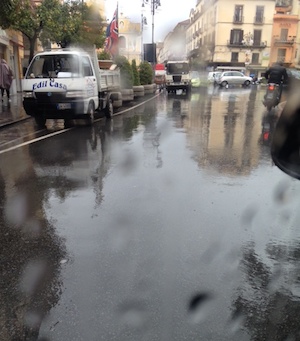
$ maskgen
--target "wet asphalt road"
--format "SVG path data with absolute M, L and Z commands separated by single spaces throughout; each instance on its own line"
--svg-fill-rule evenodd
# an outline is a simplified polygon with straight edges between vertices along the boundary
M 123 115 L 96 123 L 94 127 L 81 127 L 0 155 L 0 232 L 1 236 L 0 267 L 0 340 L 116 340 L 120 341 L 229 340 L 300 340 L 299 219 L 300 185 L 272 164 L 269 146 L 275 119 L 265 116 L 261 101 L 265 92 L 254 86 L 248 89 L 220 89 L 211 87 L 195 90 L 190 97 L 163 95 Z

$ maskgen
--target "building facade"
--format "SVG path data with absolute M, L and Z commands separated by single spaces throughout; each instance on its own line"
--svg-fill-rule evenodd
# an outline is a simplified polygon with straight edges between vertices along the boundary
M 125 56 L 128 60 L 131 63 L 134 58 L 138 66 L 143 59 L 143 52 L 142 45 L 143 47 L 142 36 L 142 27 L 141 23 L 132 22 L 129 18 L 124 16 L 123 13 L 120 13 L 118 22 L 119 26 L 119 54 Z
M 255 74 L 259 76 L 269 66 L 278 61 L 283 62 L 286 67 L 299 67 L 299 58 L 298 54 L 299 46 L 299 35 L 298 31 L 299 15 L 299 3 L 294 0 L 282 0 L 272 1 L 266 0 L 254 1 L 240 0 L 235 1 L 227 0 L 217 0 L 213 2 L 206 0 L 198 0 L 195 8 L 190 11 L 190 24 L 186 32 L 186 50 L 190 60 L 201 66 L 209 66 L 214 67 L 222 65 L 233 66 L 245 66 L 248 74 Z
M 172 32 L 169 32 L 166 36 L 164 40 L 163 45 L 160 45 L 160 48 L 158 52 L 158 63 L 162 63 L 168 60 L 182 60 L 187 59 L 186 48 L 187 42 L 186 38 L 188 29 L 190 25 L 189 19 L 187 19 L 178 23 L 175 27 Z
M 298 58 L 297 39 L 297 35 L 299 18 L 298 14 L 299 10 L 298 2 L 294 2 L 290 0 L 278 0 L 275 4 L 275 12 L 273 22 L 273 26 L 271 42 L 272 48 L 271 47 L 270 62 L 271 64 L 277 61 L 281 62 L 287 67 L 294 67 L 299 63 Z

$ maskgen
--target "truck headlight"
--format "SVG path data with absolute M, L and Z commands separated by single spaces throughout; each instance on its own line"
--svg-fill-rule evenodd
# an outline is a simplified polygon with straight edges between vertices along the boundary
M 85 97 L 85 92 L 81 90 L 75 90 L 73 91 L 67 91 L 66 93 L 66 97 L 69 98 L 80 98 Z

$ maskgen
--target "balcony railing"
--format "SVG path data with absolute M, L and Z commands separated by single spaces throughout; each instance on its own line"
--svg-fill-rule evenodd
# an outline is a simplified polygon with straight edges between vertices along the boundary
M 263 25 L 265 20 L 265 18 L 261 16 L 255 16 L 254 19 L 254 24 L 257 25 Z
M 275 39 L 274 42 L 277 45 L 293 45 L 295 41 L 294 39 Z
M 283 57 L 279 56 L 277 58 L 277 62 L 285 63 L 286 61 L 286 57 L 282 56 Z
M 242 24 L 244 21 L 244 17 L 239 15 L 234 15 L 233 18 L 233 23 L 236 24 Z
M 227 41 L 227 46 L 232 48 L 235 47 L 242 49 L 242 48 L 255 49 L 262 49 L 266 47 L 267 46 L 267 42 L 257 42 L 255 41 L 251 44 L 249 44 L 241 42 L 237 42 Z

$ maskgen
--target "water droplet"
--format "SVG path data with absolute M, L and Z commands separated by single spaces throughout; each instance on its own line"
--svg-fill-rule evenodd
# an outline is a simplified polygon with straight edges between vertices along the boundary
M 188 309 L 191 315 L 192 322 L 194 323 L 198 323 L 204 320 L 207 315 L 207 310 L 206 310 L 208 307 L 207 303 L 212 300 L 212 295 L 206 292 L 196 293 L 189 301 Z
M 286 202 L 288 198 L 288 192 L 290 188 L 290 182 L 288 181 L 282 181 L 275 187 L 274 194 L 274 198 L 277 203 L 281 203 L 282 204 Z
M 120 317 L 122 322 L 129 327 L 134 328 L 142 328 L 146 322 L 146 312 L 144 304 L 141 302 L 137 302 L 131 301 L 133 302 L 126 302 L 121 305 L 120 310 Z
M 25 325 L 31 329 L 36 329 L 38 330 L 40 326 L 42 319 L 42 315 L 36 312 L 30 311 L 26 313 L 25 318 Z
M 33 295 L 38 286 L 40 282 L 43 278 L 45 274 L 46 270 L 46 262 L 42 261 L 43 260 L 40 260 L 36 261 L 32 261 L 28 263 L 24 270 L 20 281 L 20 285 L 21 289 L 25 294 L 29 295 Z
M 22 226 L 26 219 L 27 211 L 27 204 L 25 195 L 23 195 L 19 194 L 9 200 L 5 209 L 5 214 L 8 221 L 12 224 L 18 227 Z
M 235 311 L 232 316 L 232 318 L 229 324 L 230 332 L 231 330 L 232 334 L 236 333 L 241 329 L 244 324 L 245 320 L 245 317 L 243 313 L 238 311 Z
M 258 211 L 258 207 L 256 205 L 252 205 L 252 206 L 247 207 L 243 213 L 241 218 L 243 223 L 246 225 L 251 225 L 255 216 L 256 215 Z

